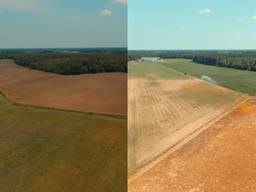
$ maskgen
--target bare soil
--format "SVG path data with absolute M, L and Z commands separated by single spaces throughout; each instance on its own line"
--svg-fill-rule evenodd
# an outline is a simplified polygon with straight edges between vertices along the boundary
M 29 69 L 13 64 L 0 64 L 0 89 L 7 97 L 13 101 L 21 104 L 53 108 L 76 111 L 97 113 L 111 115 L 127 115 L 127 75 L 124 73 L 112 73 L 90 74 L 70 76 L 58 75 Z
M 215 123 L 197 137 L 169 156 L 160 162 L 150 170 L 129 183 L 129 192 L 135 192 L 214 192 L 218 191 L 225 192 L 256 192 L 256 186 L 256 119 L 256 98 L 251 98 L 242 104 L 233 111 Z

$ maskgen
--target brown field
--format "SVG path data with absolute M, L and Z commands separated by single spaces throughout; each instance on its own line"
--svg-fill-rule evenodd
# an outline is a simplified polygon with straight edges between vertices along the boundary
M 97 113 L 111 115 L 127 115 L 127 75 L 123 73 L 88 74 L 84 75 L 67 76 L 48 73 L 27 69 L 14 64 L 0 64 L 0 89 L 7 97 L 13 101 L 21 104 L 44 107 L 55 108 L 66 110 Z
M 0 192 L 122 192 L 127 190 L 127 118 L 119 115 L 126 115 L 127 92 L 126 87 L 126 74 L 117 73 L 73 76 L 64 76 L 27 69 L 17 66 L 10 60 L 0 60 L 0 177 Z M 111 115 L 91 114 L 91 112 L 109 114 Z M 6 97 L 1 94 L 3 91 Z M 73 112 L 69 110 L 82 112 Z
M 129 183 L 130 192 L 207 192 L 255 192 L 256 190 L 256 133 L 256 99 L 253 98 L 248 100 L 214 124 L 204 132 L 175 152 L 170 155 L 144 174 Z
M 217 118 L 228 110 L 241 102 L 245 98 L 242 94 L 217 86 L 209 84 L 196 78 L 191 77 L 170 69 L 158 63 L 147 63 L 143 62 L 139 63 L 134 62 L 129 64 L 128 97 L 128 101 L 129 105 L 128 110 L 128 127 L 129 131 L 128 146 L 128 161 L 130 181 L 150 168 L 150 166 L 161 159 L 163 155 L 178 143 L 198 130 L 202 131 L 201 127 Z

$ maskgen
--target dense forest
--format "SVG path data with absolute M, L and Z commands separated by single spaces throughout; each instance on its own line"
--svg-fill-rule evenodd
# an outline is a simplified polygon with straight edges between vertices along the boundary
M 191 59 L 194 61 L 193 62 L 201 64 L 217 66 L 222 67 L 226 67 L 243 70 L 256 71 L 256 51 L 130 51 L 129 54 L 128 59 L 131 60 L 136 60 L 142 57 L 159 57 L 163 59 L 172 58 L 180 58 Z
M 217 66 L 222 67 L 227 67 L 236 69 L 252 71 L 256 71 L 256 55 L 255 57 L 245 56 L 236 56 L 217 55 L 213 56 L 197 56 L 193 57 L 193 62 L 199 63 L 202 64 Z
M 0 50 L 0 59 L 13 59 L 16 64 L 26 67 L 38 70 L 60 74 L 71 75 L 89 73 L 114 72 L 127 72 L 127 51 L 124 49 L 102 49 L 70 50 L 39 50 Z

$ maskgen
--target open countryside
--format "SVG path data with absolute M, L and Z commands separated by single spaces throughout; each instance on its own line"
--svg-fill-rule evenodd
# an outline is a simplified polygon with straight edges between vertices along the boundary
M 69 76 L 43 72 L 22 67 L 17 65 L 11 60 L 0 60 L 0 114 L 0 191 L 6 191 L 32 192 L 36 191 L 47 192 L 66 191 L 64 192 L 83 191 L 90 192 L 95 191 L 118 192 L 127 190 L 127 153 L 127 126 L 126 113 L 127 85 L 126 74 L 118 72 L 112 73 L 85 74 Z
M 232 7 L 229 1 L 216 0 L 192 1 L 173 0 L 169 1 L 153 1 L 141 0 L 129 2 L 129 39 L 128 68 L 128 127 L 129 131 L 128 146 L 129 151 L 128 155 L 129 171 L 128 186 L 129 192 L 256 192 L 256 187 L 256 46 L 255 29 L 256 15 L 256 1 L 232 1 Z
M 128 109 L 129 119 L 128 125 L 129 131 L 128 149 L 129 175 L 129 192 L 152 192 L 157 191 L 161 192 L 172 191 L 182 192 L 187 191 L 207 191 L 211 192 L 220 191 L 228 192 L 235 191 L 255 191 L 256 187 L 254 178 L 256 174 L 254 170 L 254 155 L 256 150 L 253 141 L 255 129 L 256 106 L 255 91 L 256 73 L 252 72 L 193 63 L 190 59 L 160 59 L 154 62 L 144 61 L 137 62 L 131 61 L 129 65 L 128 95 L 129 105 Z M 203 80 L 203 75 L 214 81 Z M 144 120 L 140 121 L 142 116 Z
M 256 173 L 255 160 L 255 141 L 256 125 L 255 121 L 256 113 L 256 98 L 250 98 L 239 106 L 229 114 L 218 121 L 197 137 L 178 150 L 169 155 L 150 170 L 142 175 L 138 178 L 129 183 L 129 188 L 131 192 L 150 192 L 157 191 L 164 192 L 168 191 L 183 192 L 190 192 L 192 191 L 199 192 L 203 191 L 212 192 L 220 191 L 225 192 L 235 191 L 252 192 L 256 190 L 255 179 Z
M 0 138 L 0 154 L 1 158 L 0 165 L 0 191 L 14 191 L 29 192 L 40 191 L 45 192 L 68 191 L 103 191 L 116 192 L 125 190 L 127 180 L 123 177 L 126 173 L 126 119 L 122 119 L 81 113 L 67 112 L 27 107 L 14 105 L 0 95 Z
M 214 80 L 220 85 L 234 90 L 252 95 L 256 95 L 256 72 L 250 71 L 240 70 L 222 67 L 219 67 L 206 65 L 195 63 L 188 59 L 165 59 L 167 60 L 162 60 L 163 64 L 164 65 L 178 71 L 200 78 L 204 75 L 211 77 Z
M 125 116 L 127 112 L 127 91 L 126 87 L 127 81 L 127 77 L 126 73 L 105 73 L 91 74 L 71 75 L 73 76 L 61 75 L 33 70 L 15 64 L 10 60 L 2 60 L 0 64 L 0 91 L 4 93 L 8 98 L 17 103 L 28 105 L 62 109 L 66 110 L 88 112 L 101 114 Z
M 0 192 L 127 192 L 127 48 L 127 1 L 114 1 L 110 0 L 90 1 L 80 0 L 76 1 L 12 0 L 4 1 L 0 0 L 0 7 L 1 27 L 6 29 L 1 31 L 0 42 Z
M 204 130 L 202 127 L 224 114 L 241 102 L 247 97 L 243 94 L 215 85 L 210 84 L 197 78 L 182 73 L 165 66 L 164 64 L 155 62 L 130 62 L 128 65 L 129 74 L 128 83 L 128 115 L 129 119 L 128 124 L 128 132 L 129 136 L 128 143 L 128 154 L 129 174 L 131 179 L 152 163 L 162 156 L 163 154 L 195 132 L 199 133 Z

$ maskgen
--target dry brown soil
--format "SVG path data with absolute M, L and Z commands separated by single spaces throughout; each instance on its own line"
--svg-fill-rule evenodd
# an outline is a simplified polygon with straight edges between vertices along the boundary
M 18 103 L 28 105 L 55 108 L 76 111 L 88 112 L 111 115 L 127 115 L 127 75 L 124 73 L 113 73 L 89 74 L 70 76 L 59 75 L 32 70 L 13 64 L 0 64 L 0 90 L 11 100 Z
M 175 152 L 160 162 L 150 170 L 129 183 L 129 191 L 132 192 L 215 192 L 256 192 L 256 98 L 251 98 L 226 116 L 219 120 L 204 132 Z

